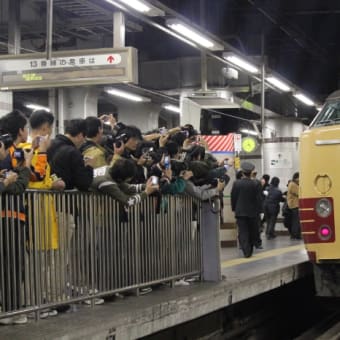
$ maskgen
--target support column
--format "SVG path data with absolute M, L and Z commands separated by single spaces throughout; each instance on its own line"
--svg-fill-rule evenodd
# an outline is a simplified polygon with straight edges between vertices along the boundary
M 14 55 L 20 54 L 21 42 L 20 19 L 20 0 L 10 0 L 9 3 L 9 7 L 8 30 L 8 53 L 11 54 L 16 54 Z
M 218 199 L 213 203 L 202 202 L 202 217 L 200 229 L 201 230 L 202 254 L 202 279 L 205 281 L 221 281 L 221 268 L 220 245 L 220 218 L 219 211 L 220 205 Z
M 113 17 L 113 46 L 114 48 L 118 48 L 125 47 L 125 17 L 123 13 L 121 12 L 114 12 Z
M 180 101 L 180 112 L 181 110 L 180 119 L 180 124 L 181 126 L 185 124 L 191 124 L 193 125 L 195 129 L 200 130 L 201 106 L 197 104 L 188 98 L 184 96 L 181 96 Z
M 20 6 L 20 0 L 9 0 L 8 3 L 8 54 L 12 54 L 16 55 L 20 54 L 21 44 L 20 15 L 21 17 Z M 4 115 L 13 110 L 13 95 L 12 91 L 4 92 L 0 92 L 0 116 Z
M 0 117 L 1 117 L 13 110 L 13 95 L 12 91 L 0 91 Z
M 56 132 L 56 121 L 57 119 L 56 112 L 58 112 L 58 106 L 57 89 L 52 88 L 54 89 L 49 89 L 48 96 L 48 105 L 51 112 L 54 116 L 54 121 L 52 133 L 52 136 L 55 136 Z
M 67 91 L 67 108 L 65 112 L 64 120 L 74 119 L 79 118 L 85 118 L 89 116 L 97 116 L 97 107 L 99 90 L 94 87 L 77 87 L 71 89 Z
M 53 0 L 47 0 L 47 18 L 46 37 L 46 59 L 51 59 L 52 55 L 53 34 Z
M 56 121 L 57 119 L 55 133 L 58 134 L 64 134 L 64 113 L 66 108 L 65 97 L 65 89 L 63 88 L 59 88 L 57 89 L 58 93 L 58 111 L 56 111 Z
M 261 137 L 262 141 L 261 146 L 261 168 L 260 170 L 263 174 L 265 161 L 263 145 L 264 145 L 263 141 L 263 137 L 265 122 L 265 65 L 264 44 L 265 42 L 264 33 L 262 33 L 261 38 L 261 57 L 262 61 L 261 68 Z

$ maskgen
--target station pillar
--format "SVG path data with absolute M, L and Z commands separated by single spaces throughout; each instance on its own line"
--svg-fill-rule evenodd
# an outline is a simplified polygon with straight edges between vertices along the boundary
M 180 97 L 180 125 L 182 126 L 186 124 L 190 124 L 193 125 L 196 130 L 200 131 L 201 106 L 196 103 L 188 98 L 185 95 Z
M 200 230 L 201 230 L 202 259 L 202 281 L 220 281 L 222 277 L 221 274 L 221 267 L 220 244 L 220 204 L 219 200 L 213 200 L 210 202 L 202 202 L 202 218 Z
M 64 112 L 64 120 L 67 120 L 79 118 L 85 118 L 89 116 L 97 116 L 97 106 L 98 100 L 99 90 L 94 87 L 75 87 L 63 92 L 65 96 L 64 101 L 66 108 Z
M 13 93 L 10 91 L 0 91 L 0 117 L 1 117 L 13 110 Z

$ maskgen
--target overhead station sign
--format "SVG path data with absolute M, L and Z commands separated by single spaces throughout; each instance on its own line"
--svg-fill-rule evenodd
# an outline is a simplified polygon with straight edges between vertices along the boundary
M 127 82 L 138 83 L 138 74 L 137 49 L 130 47 L 115 49 L 103 49 L 54 52 L 53 57 L 49 60 L 45 59 L 46 54 L 36 53 L 17 55 L 8 55 L 0 57 L 0 90 L 4 91 L 9 90 L 35 88 L 43 88 L 85 85 L 104 84 L 109 84 Z

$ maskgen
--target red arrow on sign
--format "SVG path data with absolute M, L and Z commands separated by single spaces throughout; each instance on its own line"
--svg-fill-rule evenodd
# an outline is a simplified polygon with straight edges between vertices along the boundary
M 107 60 L 110 64 L 113 63 L 114 59 L 114 58 L 111 54 L 108 58 L 107 56 Z

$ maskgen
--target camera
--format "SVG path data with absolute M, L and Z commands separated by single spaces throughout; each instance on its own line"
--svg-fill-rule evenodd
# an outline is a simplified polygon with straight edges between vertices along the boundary
M 222 176 L 218 178 L 214 178 L 209 181 L 208 184 L 209 184 L 213 187 L 217 187 L 218 182 L 224 182 L 226 186 L 229 183 L 230 179 L 230 177 L 226 175 L 222 175 Z
M 115 139 L 115 144 L 117 148 L 121 147 L 121 145 L 126 143 L 128 141 L 129 137 L 126 133 L 122 133 L 122 134 L 116 136 Z
M 191 124 L 188 124 L 184 125 L 181 129 L 182 131 L 186 133 L 186 138 L 188 138 L 198 135 L 198 133 Z
M 143 148 L 142 149 L 142 156 L 146 159 L 151 160 L 152 158 L 150 152 L 151 154 L 154 150 L 154 148 L 152 147 L 145 147 Z
M 13 139 L 11 135 L 9 134 L 4 134 L 0 135 L 0 143 L 1 141 L 4 145 L 5 149 L 8 149 L 12 144 L 13 146 Z
M 17 148 L 19 149 L 15 149 L 13 153 L 13 156 L 18 162 L 26 160 L 25 159 L 25 155 L 23 149 Z
M 209 184 L 216 188 L 218 181 L 223 182 L 224 182 L 226 186 L 229 183 L 230 179 L 230 177 L 225 173 L 226 171 L 224 167 L 219 167 L 209 171 L 207 178 L 207 184 Z
M 154 148 L 152 147 L 145 147 L 143 148 L 142 149 L 142 154 L 146 154 L 154 151 Z
M 165 135 L 168 131 L 165 127 L 161 127 L 160 129 L 159 127 L 159 132 L 161 135 Z
M 186 138 L 190 137 L 189 136 L 189 131 L 185 130 L 181 131 L 180 131 L 185 137 Z

